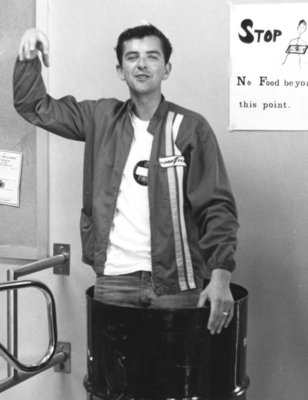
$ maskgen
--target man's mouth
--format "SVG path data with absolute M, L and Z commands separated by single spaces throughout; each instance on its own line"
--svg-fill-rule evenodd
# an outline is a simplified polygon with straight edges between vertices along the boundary
M 136 79 L 142 81 L 143 81 L 147 80 L 150 76 L 146 74 L 138 74 L 137 76 L 136 74 Z

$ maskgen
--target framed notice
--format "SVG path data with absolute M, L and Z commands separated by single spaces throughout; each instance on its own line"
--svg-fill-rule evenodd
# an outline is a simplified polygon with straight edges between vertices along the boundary
M 308 97 L 308 3 L 290 3 L 266 4 L 231 4 L 230 13 L 230 111 L 229 130 L 277 130 L 281 131 L 308 130 L 308 115 L 307 111 Z
M 22 152 L 15 152 L 0 150 L 0 204 L 4 204 L 10 206 L 14 206 L 18 207 L 20 204 L 20 182 L 21 178 L 22 158 Z

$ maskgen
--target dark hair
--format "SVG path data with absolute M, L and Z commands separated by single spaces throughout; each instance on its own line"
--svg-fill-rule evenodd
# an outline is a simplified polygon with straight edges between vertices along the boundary
M 170 42 L 166 36 L 158 29 L 152 25 L 142 25 L 130 28 L 121 33 L 118 39 L 117 45 L 115 49 L 116 51 L 118 61 L 120 65 L 122 65 L 123 49 L 124 42 L 134 39 L 141 39 L 147 36 L 155 36 L 160 39 L 162 47 L 165 63 L 168 63 L 172 52 L 172 47 Z
M 303 19 L 299 21 L 298 26 L 298 28 L 301 24 L 305 24 L 307 27 L 307 24 L 305 20 Z

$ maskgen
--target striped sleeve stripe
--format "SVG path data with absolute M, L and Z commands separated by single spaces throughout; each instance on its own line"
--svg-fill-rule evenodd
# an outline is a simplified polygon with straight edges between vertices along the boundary
M 187 231 L 184 214 L 184 195 L 183 191 L 184 185 L 184 170 L 181 166 L 180 168 L 175 168 L 175 171 L 177 178 L 179 190 L 178 189 L 179 201 L 179 214 L 182 236 L 184 257 L 185 257 L 186 270 L 188 285 L 189 289 L 195 288 L 195 283 L 193 271 L 193 267 L 189 248 L 188 244 Z M 177 137 L 180 125 L 183 119 L 183 115 L 178 114 L 175 120 L 173 127 L 173 141 L 175 148 L 175 155 L 181 155 L 180 151 L 175 144 Z
M 184 215 L 183 182 L 183 168 L 172 167 L 167 169 L 170 198 L 170 202 L 174 234 L 176 260 L 178 269 L 179 287 L 183 290 L 196 288 L 194 280 L 192 263 L 187 238 L 187 233 Z M 175 142 L 183 117 L 182 115 L 169 112 L 168 114 L 166 126 L 166 155 L 181 155 L 180 150 L 176 147 Z

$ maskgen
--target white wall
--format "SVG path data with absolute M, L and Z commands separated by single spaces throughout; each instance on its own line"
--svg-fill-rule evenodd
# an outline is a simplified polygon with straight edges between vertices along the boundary
M 51 0 L 50 5 L 49 33 L 51 45 L 50 91 L 55 97 L 73 93 L 78 99 L 115 96 L 123 99 L 127 98 L 127 90 L 115 73 L 116 57 L 113 49 L 119 32 L 145 18 L 160 28 L 172 41 L 174 48 L 172 73 L 164 88 L 167 99 L 200 112 L 209 120 L 216 133 L 223 152 L 238 205 L 241 226 L 236 271 L 232 280 L 243 285 L 249 290 L 248 372 L 252 381 L 248 394 L 249 400 L 306 400 L 308 391 L 307 373 L 308 369 L 307 343 L 308 331 L 308 275 L 307 270 L 308 248 L 308 166 L 307 156 L 308 132 L 227 132 L 228 118 L 228 71 L 229 15 L 228 2 L 220 0 L 97 0 Z M 85 305 L 84 289 L 95 281 L 92 272 L 80 263 L 80 244 L 78 228 L 79 212 L 81 205 L 82 159 L 83 145 L 50 136 L 50 243 L 57 242 L 70 243 L 72 247 L 72 273 L 70 278 L 52 278 L 46 273 L 46 283 L 50 283 L 57 299 L 59 319 L 59 335 L 61 340 L 73 341 L 72 375 L 56 376 L 50 371 L 4 394 L 5 400 L 22 398 L 72 400 L 86 398 L 81 381 L 86 371 Z

